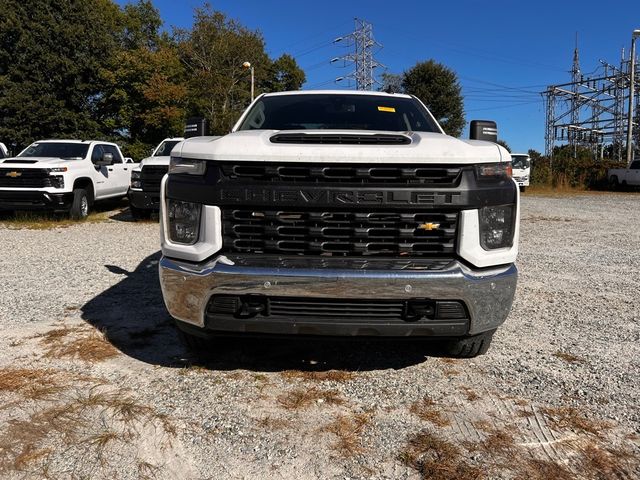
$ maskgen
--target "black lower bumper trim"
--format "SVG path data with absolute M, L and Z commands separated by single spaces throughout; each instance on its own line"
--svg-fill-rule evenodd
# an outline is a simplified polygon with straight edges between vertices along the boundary
M 73 197 L 73 193 L 61 193 L 57 194 L 38 191 L 14 191 L 0 190 L 0 210 L 5 210 L 9 211 L 18 210 L 41 210 L 61 212 L 67 211 L 71 208 Z
M 129 189 L 128 193 L 128 197 L 130 204 L 134 207 L 139 209 L 152 210 L 159 210 L 160 206 L 160 192 L 149 192 L 134 190 Z

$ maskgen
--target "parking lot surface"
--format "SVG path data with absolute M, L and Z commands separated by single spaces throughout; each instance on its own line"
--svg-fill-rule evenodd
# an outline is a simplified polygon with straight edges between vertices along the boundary
M 200 361 L 184 349 L 163 304 L 157 274 L 159 239 L 157 222 L 133 223 L 124 205 L 82 224 L 32 229 L 28 222 L 0 221 L 0 478 L 336 478 L 453 478 L 639 478 L 640 465 L 640 194 L 523 195 L 518 288 L 511 316 L 497 333 L 488 354 L 472 360 L 446 359 L 421 343 L 404 341 L 308 340 L 235 340 L 214 343 L 210 358 Z

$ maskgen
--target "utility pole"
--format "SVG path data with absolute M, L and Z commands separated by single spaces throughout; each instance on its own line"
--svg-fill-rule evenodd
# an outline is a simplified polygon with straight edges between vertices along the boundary
M 353 52 L 345 55 L 333 58 L 330 63 L 342 61 L 345 67 L 348 64 L 354 64 L 354 70 L 347 75 L 336 78 L 336 82 L 344 80 L 354 80 L 356 89 L 359 90 L 373 90 L 374 86 L 379 83 L 375 78 L 374 69 L 380 67 L 385 67 L 374 59 L 374 54 L 382 48 L 382 45 L 375 40 L 373 36 L 373 25 L 361 19 L 355 18 L 355 30 L 349 34 L 335 39 L 333 43 L 341 43 L 353 48 Z
M 636 38 L 640 36 L 640 29 L 638 29 L 633 31 L 632 35 L 631 46 L 629 79 L 629 97 L 628 108 L 627 131 L 626 158 L 628 167 L 633 162 L 633 138 L 632 134 L 633 130 L 634 112 L 634 94 L 635 72 L 635 58 Z

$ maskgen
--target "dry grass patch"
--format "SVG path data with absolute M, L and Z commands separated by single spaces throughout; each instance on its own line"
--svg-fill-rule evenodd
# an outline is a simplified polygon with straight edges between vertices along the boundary
M 428 421 L 439 427 L 449 426 L 451 422 L 445 416 L 442 411 L 442 408 L 437 405 L 430 397 L 426 396 L 423 399 L 412 404 L 409 411 L 414 414 L 424 421 Z
M 462 385 L 461 389 L 465 394 L 466 399 L 469 401 L 475 401 L 481 398 L 475 391 L 468 387 Z
M 424 430 L 410 437 L 406 448 L 400 455 L 400 460 L 405 464 L 418 472 L 423 479 L 436 480 L 478 480 L 484 478 L 483 470 L 468 463 L 458 447 L 452 443 L 436 436 L 434 433 Z
M 275 418 L 268 416 L 258 420 L 257 423 L 260 428 L 271 431 L 276 430 L 290 429 L 293 428 L 293 423 L 287 419 Z
M 70 382 L 73 378 L 70 374 L 50 369 L 42 369 L 20 368 L 5 367 L 0 369 L 0 393 L 11 393 L 19 395 L 24 398 L 32 400 L 43 399 L 55 395 L 68 388 Z
M 568 363 L 575 364 L 585 363 L 585 360 L 582 358 L 573 354 L 559 351 L 556 352 L 552 355 L 562 360 L 563 360 Z
M 92 329 L 88 329 L 83 326 L 71 327 L 64 326 L 36 336 L 45 348 L 44 355 L 48 358 L 58 359 L 65 358 L 78 359 L 89 362 L 97 362 L 106 360 L 114 357 L 118 355 L 118 350 L 109 342 L 105 333 Z
M 592 420 L 588 418 L 581 412 L 575 408 L 571 407 L 550 407 L 541 409 L 542 413 L 548 418 L 552 426 L 559 430 L 569 429 L 594 435 L 600 435 L 603 431 L 611 428 L 613 426 L 609 423 L 601 420 Z
M 301 388 L 284 393 L 277 398 L 279 404 L 284 408 L 290 410 L 295 410 L 307 408 L 314 403 L 325 403 L 331 405 L 342 405 L 346 402 L 338 390 L 322 390 L 315 387 L 312 387 L 307 389 Z
M 613 478 L 620 479 L 634 478 L 634 472 L 637 473 L 640 468 L 640 458 L 631 451 L 600 446 L 590 442 L 581 452 L 581 468 L 585 471 L 594 473 L 593 478 L 601 480 Z
M 287 380 L 299 380 L 319 382 L 329 381 L 333 382 L 342 383 L 356 379 L 355 373 L 341 370 L 314 371 L 286 370 L 281 373 L 282 377 Z
M 334 434 L 337 438 L 337 442 L 331 446 L 344 457 L 349 457 L 364 452 L 364 448 L 362 444 L 362 435 L 365 428 L 371 421 L 372 417 L 372 413 L 368 412 L 364 412 L 347 416 L 342 414 L 322 430 Z
M 101 223 L 107 221 L 109 212 L 98 212 L 90 213 L 86 219 L 82 220 L 73 220 L 66 216 L 44 213 L 46 212 L 17 212 L 11 216 L 0 220 L 0 224 L 8 229 L 15 230 L 25 229 L 30 230 L 50 230 L 58 228 L 66 228 L 84 223 Z

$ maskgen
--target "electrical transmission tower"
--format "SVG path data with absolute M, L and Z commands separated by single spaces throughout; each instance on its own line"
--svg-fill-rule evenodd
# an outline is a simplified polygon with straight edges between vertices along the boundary
M 342 61 L 344 66 L 353 64 L 355 68 L 352 72 L 344 76 L 336 78 L 336 82 L 346 80 L 353 80 L 357 90 L 373 90 L 374 86 L 379 84 L 374 75 L 374 68 L 385 67 L 375 60 L 374 56 L 383 46 L 373 38 L 373 25 L 361 19 L 355 18 L 355 30 L 347 35 L 335 39 L 333 43 L 340 43 L 353 49 L 352 53 L 333 58 L 330 63 Z
M 628 126 L 628 107 L 631 59 L 626 57 L 623 49 L 619 66 L 615 66 L 600 59 L 598 68 L 588 76 L 583 75 L 580 67 L 578 47 L 576 38 L 570 82 L 549 86 L 542 94 L 545 101 L 546 120 L 545 133 L 545 155 L 552 157 L 556 146 L 560 144 L 570 145 L 575 158 L 579 146 L 588 148 L 592 151 L 595 158 L 603 159 L 606 144 L 609 156 L 619 161 L 623 161 L 625 140 Z M 640 98 L 636 98 L 633 123 L 635 145 L 640 145 L 640 135 L 637 128 L 640 123 Z M 635 88 L 638 89 L 640 83 L 636 74 Z

